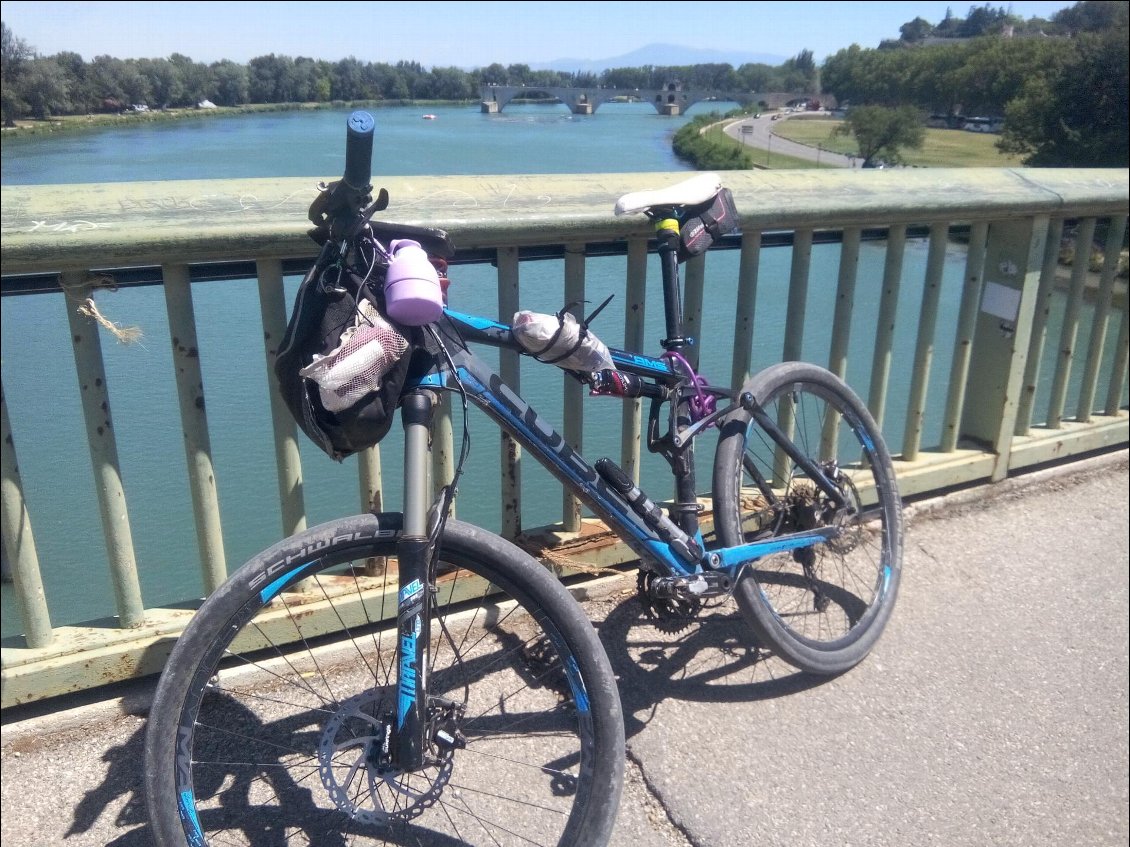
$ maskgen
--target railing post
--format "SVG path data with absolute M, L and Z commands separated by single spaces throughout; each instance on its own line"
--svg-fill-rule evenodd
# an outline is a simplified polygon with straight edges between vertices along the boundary
M 439 394 L 435 408 L 432 429 L 433 442 L 432 453 L 432 477 L 434 489 L 437 494 L 441 488 L 453 481 L 455 463 L 451 393 L 443 392 Z M 456 498 L 453 497 L 449 511 L 449 516 L 454 517 L 456 513 Z
M 61 282 L 66 296 L 64 300 L 69 325 L 93 472 L 119 619 L 122 628 L 131 628 L 143 624 L 144 612 L 119 458 L 110 410 L 109 397 L 98 327 L 95 319 L 79 312 L 74 302 L 88 300 L 93 292 L 84 272 L 63 272 Z
M 1095 305 L 1092 329 L 1077 411 L 1077 421 L 1089 422 L 1092 418 L 1100 366 L 1112 304 L 1113 286 L 1127 224 L 1127 216 L 1123 215 L 1111 219 L 1106 241 L 1098 295 Z
M 828 369 L 842 379 L 846 376 L 848 353 L 850 342 L 852 316 L 857 276 L 862 230 L 858 226 L 844 229 L 840 253 L 835 306 L 830 344 Z M 830 410 L 824 422 L 821 438 L 821 456 L 831 457 L 838 456 L 838 436 L 840 416 Z
M 267 371 L 267 379 L 274 443 L 283 535 L 287 537 L 306 529 L 302 471 L 296 424 L 282 398 L 274 372 L 275 361 L 287 327 L 287 316 L 281 258 L 262 258 L 257 261 L 257 274 Z
M 578 453 L 582 453 L 583 437 L 583 386 L 575 380 L 566 378 L 564 382 L 563 423 L 563 436 L 567 444 Z M 583 303 L 585 296 L 585 249 L 584 244 L 566 244 L 564 261 L 565 283 L 564 290 L 566 303 Z M 581 528 L 581 502 L 575 495 L 565 492 L 563 496 L 563 529 L 567 532 L 579 532 Z M 583 304 L 578 309 L 583 319 Z
M 1104 414 L 1108 416 L 1117 415 L 1122 403 L 1123 387 L 1127 377 L 1128 365 L 1130 361 L 1130 312 L 1124 303 L 1121 313 L 1120 328 L 1115 348 L 1115 357 L 1112 365 L 1111 374 L 1104 410 Z
M 802 357 L 805 320 L 813 240 L 813 231 L 809 229 L 802 229 L 795 232 L 792 254 L 784 340 L 782 357 L 783 361 L 799 361 Z
M 743 231 L 740 256 L 731 375 L 731 389 L 739 391 L 751 374 L 754 325 L 762 234 L 759 230 Z
M 1071 279 L 1071 284 L 1060 336 L 1060 344 L 1049 404 L 1047 422 L 1048 428 L 1057 429 L 1061 426 L 1070 376 L 1075 356 L 1079 319 L 1084 297 L 1090 254 L 1090 247 L 1093 242 L 1096 224 L 1096 218 L 1087 218 L 1082 221 L 1075 238 L 1076 247 Z
M 968 378 L 970 360 L 984 273 L 984 263 L 988 226 L 988 222 L 975 222 L 972 227 L 967 256 L 963 288 L 954 343 L 946 405 L 943 422 L 940 448 L 940 452 L 954 452 L 957 446 L 960 424 Z
M 1047 326 L 1055 289 L 1060 247 L 1064 225 L 1063 219 L 1059 218 L 1050 221 L 1035 309 L 1023 384 L 1019 403 L 1015 435 L 1026 436 L 1031 428 L 1033 410 L 1047 333 Z
M 813 232 L 810 228 L 795 231 L 792 250 L 789 291 L 785 324 L 782 361 L 800 361 L 803 353 L 803 341 L 813 238 Z M 787 436 L 792 437 L 794 430 L 794 409 L 788 404 L 781 404 L 778 424 Z M 774 478 L 778 483 L 787 478 L 789 458 L 779 446 L 775 451 Z
M 937 316 L 948 236 L 948 223 L 936 223 L 931 226 L 924 288 L 917 333 L 916 347 L 907 410 L 902 452 L 904 461 L 916 461 L 920 450 L 930 369 L 932 364 Z
M 971 357 L 971 374 L 962 418 L 961 435 L 986 444 L 996 455 L 991 476 L 995 482 L 1007 476 L 1020 397 L 1048 230 L 1048 217 L 1040 216 L 1033 219 L 996 222 L 990 226 L 985 261 L 985 279 Z
M 876 328 L 876 338 L 868 399 L 868 407 L 881 430 L 883 425 L 892 355 L 896 317 L 907 231 L 905 223 L 889 227 L 884 264 L 883 286 Z
M 216 481 L 205 407 L 205 395 L 201 370 L 189 271 L 187 265 L 172 265 L 161 268 L 165 284 L 166 301 L 189 484 L 193 503 L 204 587 L 209 594 L 226 580 L 227 573 Z
M 629 350 L 644 350 L 646 341 L 644 331 L 646 312 L 646 277 L 648 257 L 646 238 L 634 237 L 628 243 L 624 340 L 625 348 Z M 640 480 L 640 467 L 642 428 L 642 399 L 624 400 L 622 415 L 621 444 L 621 468 L 638 484 Z
M 844 229 L 840 253 L 836 297 L 828 366 L 830 371 L 843 379 L 846 375 L 847 362 L 851 331 L 851 321 L 857 280 L 862 231 L 860 227 L 850 227 Z
M 683 354 L 694 368 L 698 368 L 701 358 L 701 347 L 703 340 L 702 311 L 705 277 L 706 252 L 688 260 L 684 267 L 684 334 L 694 342 L 684 349 Z
M 11 555 L 11 576 L 19 605 L 25 642 L 29 648 L 47 647 L 54 639 L 41 576 L 39 562 L 19 471 L 6 402 L 0 385 L 0 415 L 3 419 L 0 434 L 0 506 L 3 549 Z
M 500 431 L 501 509 L 501 534 L 507 539 L 515 539 L 522 531 L 521 465 L 522 449 L 518 441 L 505 431 Z M 499 320 L 507 324 L 520 309 L 520 273 L 518 248 L 513 246 L 499 248 L 496 252 L 498 288 L 498 302 Z M 504 383 L 520 395 L 521 377 L 521 359 L 518 353 L 512 350 L 499 350 L 499 375 Z

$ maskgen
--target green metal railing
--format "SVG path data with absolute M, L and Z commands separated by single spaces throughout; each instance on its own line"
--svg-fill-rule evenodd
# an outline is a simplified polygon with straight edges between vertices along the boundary
M 723 245 L 737 252 L 712 251 L 686 265 L 684 297 L 689 335 L 730 335 L 730 380 L 736 387 L 753 369 L 755 316 L 764 308 L 765 255 L 779 244 L 790 248 L 787 302 L 775 342 L 781 360 L 803 358 L 811 299 L 834 289 L 813 286 L 813 250 L 831 243 L 838 252 L 832 315 L 827 331 L 828 367 L 843 377 L 862 330 L 874 334 L 864 395 L 879 422 L 896 411 L 906 419 L 901 434 L 888 432 L 904 494 L 916 495 L 978 480 L 999 480 L 1024 467 L 1128 443 L 1126 282 L 1117 276 L 1130 196 L 1127 170 L 940 170 L 727 173 L 742 220 L 742 234 Z M 303 224 L 314 181 L 289 179 L 5 188 L 3 195 L 3 295 L 67 292 L 69 328 L 115 606 L 103 613 L 114 622 L 52 624 L 43 577 L 53 562 L 40 560 L 16 452 L 37 437 L 34 426 L 13 430 L 6 400 L 3 405 L 3 542 L 24 634 L 3 641 L 3 708 L 159 671 L 192 608 L 147 604 L 140 584 L 97 312 L 76 309 L 101 285 L 161 284 L 164 292 L 203 590 L 212 591 L 228 573 L 194 306 L 196 280 L 256 278 L 268 374 L 287 321 L 286 279 L 306 267 L 314 253 Z M 530 262 L 550 260 L 561 264 L 564 302 L 585 300 L 587 274 L 602 255 L 625 255 L 623 346 L 644 349 L 649 237 L 646 221 L 613 217 L 612 204 L 621 193 L 671 183 L 686 174 L 601 174 L 567 176 L 403 177 L 381 180 L 394 200 L 384 219 L 447 228 L 460 250 L 457 261 L 495 265 L 498 314 L 505 319 L 519 308 L 521 280 Z M 283 535 L 306 527 L 298 431 L 273 390 L 269 406 Z M 540 536 L 523 521 L 520 448 L 504 436 L 498 485 L 502 534 L 528 542 Z M 881 291 L 874 327 L 853 326 L 861 249 L 872 242 L 884 244 Z M 940 325 L 945 257 L 956 240 L 965 245 L 964 274 L 953 324 Z M 1063 288 L 1059 254 L 1065 228 L 1081 246 L 1102 233 L 1102 262 L 1097 274 L 1077 260 Z M 639 476 L 642 408 L 636 401 L 625 403 L 619 440 L 622 467 Z M 357 471 L 361 508 L 385 508 L 379 448 L 361 454 Z M 562 433 L 574 445 L 584 442 L 581 386 L 565 380 Z M 736 286 L 733 326 L 717 326 L 706 317 L 714 285 Z M 566 495 L 555 532 L 559 541 L 591 527 L 578 502 Z M 451 410 L 437 423 L 437 478 L 444 478 L 453 460 Z M 604 565 L 630 558 L 622 546 L 589 544 L 579 556 Z M 907 245 L 927 245 L 923 278 L 906 278 Z M 946 385 L 930 384 L 939 346 L 952 351 Z M 520 389 L 519 358 L 503 353 L 498 367 L 504 380 Z M 1047 336 L 1053 297 L 1065 297 L 1058 338 Z M 1054 372 L 1046 406 L 1037 406 L 1037 385 L 1050 363 Z M 906 396 L 891 396 L 892 371 L 911 374 Z M 899 345 L 896 325 L 914 323 L 911 346 Z M 918 314 L 899 312 L 912 287 Z M 1080 325 L 1089 315 L 1088 345 L 1081 350 Z M 925 430 L 942 432 L 938 444 L 923 443 Z M 1070 382 L 1078 385 L 1075 408 L 1067 408 Z

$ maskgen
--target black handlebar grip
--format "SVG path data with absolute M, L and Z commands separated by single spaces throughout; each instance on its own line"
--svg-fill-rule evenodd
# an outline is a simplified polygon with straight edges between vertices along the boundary
M 346 160 L 343 181 L 351 188 L 358 191 L 369 189 L 371 176 L 371 162 L 375 124 L 374 118 L 368 112 L 358 110 L 352 113 L 347 120 Z

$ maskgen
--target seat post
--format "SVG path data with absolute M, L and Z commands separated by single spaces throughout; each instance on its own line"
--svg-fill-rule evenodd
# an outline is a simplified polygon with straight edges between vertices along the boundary
M 666 351 L 680 352 L 688 343 L 683 334 L 683 313 L 678 268 L 679 222 L 669 215 L 662 215 L 656 219 L 658 250 L 661 263 L 666 329 L 666 336 L 660 343 Z

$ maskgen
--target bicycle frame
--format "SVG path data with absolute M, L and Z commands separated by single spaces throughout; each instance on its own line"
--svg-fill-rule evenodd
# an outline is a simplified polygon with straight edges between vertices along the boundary
M 513 438 L 622 539 L 640 559 L 642 568 L 663 577 L 693 577 L 708 571 L 723 574 L 726 587 L 733 584 L 746 564 L 765 555 L 815 546 L 832 539 L 838 531 L 832 527 L 816 528 L 707 552 L 699 526 L 693 455 L 694 438 L 711 424 L 723 421 L 738 405 L 751 412 L 758 424 L 835 502 L 842 503 L 840 494 L 824 475 L 757 406 L 753 397 L 710 389 L 730 403 L 694 422 L 689 414 L 689 382 L 668 357 L 657 358 L 617 349 L 609 350 L 616 369 L 645 379 L 654 387 L 648 447 L 668 459 L 676 481 L 675 521 L 665 516 L 635 486 L 629 494 L 568 445 L 566 439 L 469 348 L 476 343 L 525 354 L 509 327 L 496 321 L 447 309 L 435 327 L 451 359 L 446 367 L 438 363 L 428 374 L 409 381 L 404 390 L 405 450 L 405 492 L 416 492 L 406 497 L 405 537 L 400 543 L 397 741 L 390 763 L 410 771 L 423 763 L 427 723 L 426 637 L 420 637 L 429 616 L 427 506 L 420 496 L 426 489 L 427 439 L 432 403 L 429 392 L 460 391 Z M 677 353 L 692 341 L 684 338 L 676 256 L 670 225 L 659 222 L 667 336 L 661 343 L 667 353 Z M 657 434 L 659 405 L 671 401 L 671 431 L 661 439 Z M 767 483 L 759 481 L 763 494 L 773 502 L 778 499 Z M 638 494 L 653 511 L 643 510 Z
M 703 561 L 687 562 L 646 523 L 621 493 L 607 483 L 588 461 L 569 446 L 564 437 L 501 379 L 502 378 L 462 343 L 480 343 L 521 352 L 521 348 L 506 326 L 492 320 L 445 310 L 445 322 L 451 327 L 443 334 L 460 345 L 451 351 L 456 373 L 433 373 L 415 382 L 418 388 L 455 390 L 461 384 L 469 399 L 515 439 L 631 547 L 651 569 L 664 576 L 688 576 L 706 569 L 727 571 L 733 577 L 742 564 L 768 554 L 822 543 L 831 535 L 828 529 L 801 532 L 706 553 Z M 667 361 L 611 348 L 610 352 L 617 368 L 641 377 L 674 384 L 680 379 Z M 798 454 L 815 480 L 823 475 Z M 722 418 L 735 407 L 731 405 L 713 414 L 712 419 Z M 778 441 L 783 447 L 789 441 L 778 432 Z

